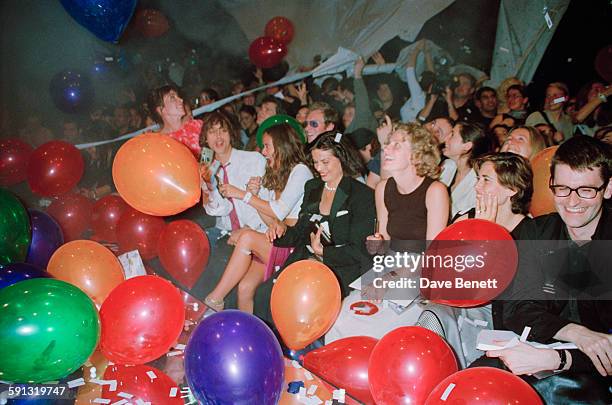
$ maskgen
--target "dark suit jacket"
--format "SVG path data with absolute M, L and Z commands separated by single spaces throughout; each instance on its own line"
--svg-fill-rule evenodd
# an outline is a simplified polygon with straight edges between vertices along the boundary
M 366 250 L 365 241 L 366 237 L 374 233 L 376 213 L 373 190 L 358 181 L 348 177 L 344 177 L 339 184 L 334 197 L 329 218 L 330 232 L 334 245 L 323 248 L 323 263 L 333 271 L 339 280 L 343 297 L 349 293 L 349 284 L 366 272 L 371 266 L 371 257 Z M 284 236 L 273 243 L 277 246 L 288 247 L 295 247 L 294 252 L 290 255 L 285 263 L 284 267 L 297 261 L 307 259 L 313 256 L 308 250 L 306 246 L 310 244 L 311 220 L 312 214 L 319 214 L 319 205 L 324 186 L 323 180 L 316 178 L 308 181 L 305 185 L 305 192 L 298 221 L 294 227 L 288 228 Z M 258 288 L 255 298 L 255 314 L 264 320 L 271 321 L 269 302 L 273 284 L 272 277 Z

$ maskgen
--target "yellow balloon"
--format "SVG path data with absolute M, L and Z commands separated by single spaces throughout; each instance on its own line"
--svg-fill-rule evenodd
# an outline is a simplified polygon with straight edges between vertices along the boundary
M 196 204 L 199 200 L 201 191 L 200 184 L 199 165 L 192 153 L 186 146 L 164 134 L 146 133 L 131 139 L 121 146 L 116 155 L 113 164 L 112 172 L 114 184 L 122 198 L 131 206 L 139 211 L 150 215 L 165 216 L 177 214 Z

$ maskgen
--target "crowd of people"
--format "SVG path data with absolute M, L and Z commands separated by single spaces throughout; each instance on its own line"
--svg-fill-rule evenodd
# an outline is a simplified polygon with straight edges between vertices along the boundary
M 62 139 L 73 143 L 105 139 L 158 123 L 160 132 L 182 142 L 199 161 L 206 150 L 213 150 L 212 162 L 201 162 L 203 196 L 198 215 L 214 217 L 214 225 L 206 229 L 212 248 L 211 261 L 215 261 L 215 245 L 226 242 L 234 247 L 223 273 L 203 298 L 209 307 L 219 311 L 227 307 L 226 297 L 236 288 L 238 308 L 273 323 L 269 306 L 274 279 L 290 264 L 303 259 L 320 260 L 336 274 L 344 298 L 352 294 L 349 285 L 372 267 L 371 241 L 390 241 L 386 253 L 407 248 L 397 241 L 432 241 L 447 225 L 475 217 L 500 224 L 517 240 L 573 240 L 566 252 L 584 249 L 585 241 L 612 239 L 609 199 L 612 195 L 612 103 L 608 101 L 612 88 L 599 80 L 586 83 L 574 97 L 563 82 L 548 83 L 543 106 L 530 105 L 524 83 L 515 78 L 508 78 L 497 88 L 488 87 L 468 73 L 459 73 L 454 82 L 439 91 L 425 40 L 420 42 L 406 64 L 407 89 L 396 90 L 386 76 L 365 81 L 362 75 L 364 59 L 355 62 L 353 78 L 330 77 L 317 85 L 313 80 L 269 88 L 264 92 L 244 97 L 200 117 L 192 117 L 192 108 L 219 100 L 220 89 L 204 88 L 195 104 L 181 97 L 181 90 L 171 83 L 151 90 L 144 108 L 137 107 L 136 99 L 109 110 L 93 110 L 86 124 L 67 119 L 62 124 Z M 577 279 L 611 280 L 600 266 L 605 260 L 588 267 L 561 266 L 553 272 L 534 245 L 530 251 L 520 251 L 519 269 L 514 282 L 501 299 L 477 308 L 452 308 L 430 303 L 422 306 L 411 324 L 430 325 L 435 318 L 435 329 L 451 344 L 463 366 L 486 362 L 525 377 L 550 370 L 556 376 L 573 376 L 578 383 L 572 388 L 599 401 L 607 397 L 606 378 L 612 375 L 612 301 L 586 294 Z M 528 212 L 534 186 L 530 159 L 546 147 L 559 145 L 552 162 L 550 187 L 557 212 L 533 219 Z M 94 199 L 112 191 L 111 164 L 119 143 L 85 149 L 86 174 L 80 185 L 82 192 Z M 532 328 L 526 339 L 546 344 L 557 340 L 576 344 L 577 350 L 537 349 L 523 343 L 508 349 L 486 352 L 487 359 L 475 348 L 475 336 L 480 329 L 510 329 L 521 335 L 525 326 Z M 29 118 L 20 135 L 37 147 L 52 136 L 35 115 Z M 429 69 L 417 77 L 416 57 L 423 52 Z M 382 292 L 365 289 L 362 298 L 380 302 Z M 373 321 L 367 328 L 376 337 L 382 331 Z M 392 327 L 406 326 L 406 319 L 398 316 Z M 542 384 L 529 380 L 544 397 Z M 246 88 L 260 85 L 261 74 Z M 554 300 L 545 294 L 558 286 Z M 350 337 L 350 329 L 339 333 Z

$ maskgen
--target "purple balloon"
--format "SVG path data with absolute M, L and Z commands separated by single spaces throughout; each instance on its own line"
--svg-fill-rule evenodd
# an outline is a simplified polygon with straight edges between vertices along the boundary
M 250 314 L 235 310 L 226 310 L 209 316 L 197 326 L 190 339 L 185 350 L 185 375 L 195 397 L 203 403 L 228 404 L 237 403 L 276 404 L 280 398 L 284 382 L 284 362 L 280 345 L 274 334 L 264 322 Z
M 49 274 L 34 265 L 26 263 L 12 263 L 0 267 L 0 289 L 10 286 L 24 280 L 39 278 L 52 278 Z
M 30 246 L 27 255 L 26 262 L 45 269 L 52 255 L 64 242 L 63 234 L 60 226 L 51 216 L 44 212 L 32 209 L 28 209 L 31 223 L 32 235 Z

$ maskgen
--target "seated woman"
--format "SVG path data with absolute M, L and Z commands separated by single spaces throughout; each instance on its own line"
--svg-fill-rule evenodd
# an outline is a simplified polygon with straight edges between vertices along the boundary
M 311 156 L 317 176 L 306 183 L 304 190 L 304 197 L 298 221 L 292 228 L 278 221 L 269 230 L 269 235 L 275 246 L 284 247 L 294 247 L 294 251 L 288 258 L 285 265 L 304 259 L 313 259 L 321 261 L 333 271 L 339 280 L 343 296 L 348 295 L 349 285 L 371 266 L 371 260 L 365 246 L 365 238 L 374 232 L 375 212 L 373 190 L 355 179 L 362 174 L 362 164 L 357 152 L 346 137 L 339 133 L 328 132 L 319 136 L 315 141 L 311 150 Z M 270 279 L 257 289 L 255 300 L 255 314 L 264 320 L 271 321 L 269 304 L 273 280 Z M 324 243 L 321 232 L 312 233 L 313 223 L 318 218 L 320 227 L 329 232 L 329 241 Z
M 313 177 L 311 171 L 305 163 L 305 158 L 299 136 L 289 124 L 280 124 L 268 128 L 263 135 L 263 154 L 267 162 L 266 169 L 263 179 L 256 177 L 251 178 L 245 190 L 230 184 L 221 186 L 223 195 L 227 198 L 239 199 L 254 208 L 266 223 L 271 224 L 277 221 L 292 227 L 297 221 L 304 191 L 304 184 Z M 221 280 L 210 294 L 206 297 L 205 302 L 208 306 L 216 310 L 222 310 L 224 306 L 224 297 L 238 284 L 238 308 L 244 311 L 252 312 L 255 289 L 273 273 L 275 262 L 271 260 L 271 252 L 277 256 L 282 253 L 275 250 L 265 233 L 247 228 L 241 231 L 235 242 L 235 247 Z M 289 253 L 285 252 L 284 257 Z
M 483 128 L 475 124 L 461 122 L 456 124 L 453 128 L 452 134 L 446 139 L 443 154 L 449 158 L 442 163 L 441 181 L 448 186 L 451 198 L 451 219 L 462 215 L 471 209 L 475 207 L 476 201 L 474 186 L 476 182 L 476 176 L 472 166 L 473 159 L 491 151 L 491 143 Z
M 161 127 L 160 132 L 169 136 L 186 145 L 191 151 L 197 159 L 199 159 L 201 149 L 199 141 L 203 121 L 192 118 L 189 111 L 186 110 L 184 100 L 180 97 L 178 88 L 172 85 L 167 85 L 153 90 L 149 93 L 147 102 L 149 110 L 155 122 Z
M 535 128 L 527 126 L 518 126 L 511 130 L 506 140 L 502 145 L 500 152 L 511 152 L 521 156 L 526 159 L 529 160 L 546 147 L 545 139 L 541 133 Z
M 391 240 L 390 248 L 395 251 L 421 251 L 425 246 L 425 241 L 433 239 L 446 225 L 448 221 L 450 203 L 446 187 L 438 181 L 440 155 L 436 138 L 428 129 L 413 123 L 408 124 L 398 123 L 388 137 L 383 150 L 382 168 L 391 176 L 377 185 L 375 193 L 376 209 L 379 228 L 375 234 L 368 237 L 368 241 Z M 373 287 L 372 280 L 380 274 L 372 271 L 362 278 L 362 291 L 355 290 L 344 300 L 340 315 L 326 336 L 326 344 L 343 337 L 363 335 L 379 338 L 397 327 L 415 323 L 421 311 L 416 305 L 399 315 L 391 308 L 368 302 L 368 306 L 376 305 L 376 317 L 355 317 L 354 309 L 364 297 L 376 300 L 384 298 L 399 298 L 385 295 L 386 289 Z M 394 273 L 384 274 L 384 279 L 392 279 Z M 369 248 L 374 248 L 377 243 L 368 242 Z M 407 294 L 402 294 L 402 299 L 408 298 Z M 398 278 L 404 275 L 396 272 Z M 390 256 L 394 253 L 383 252 Z
M 487 154 L 474 161 L 474 167 L 477 177 L 477 181 L 474 187 L 476 195 L 476 206 L 455 221 L 475 218 L 488 220 L 503 226 L 517 240 L 520 228 L 532 220 L 527 215 L 530 201 L 533 193 L 532 170 L 527 160 L 513 153 L 504 152 L 495 154 Z M 491 329 L 494 322 L 496 329 L 501 329 L 502 303 L 494 300 L 492 307 L 488 305 L 472 308 L 453 308 L 438 304 L 427 304 L 417 324 L 440 333 L 455 350 L 462 365 L 466 366 L 483 354 L 476 349 L 476 337 L 483 328 Z

